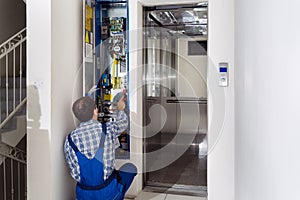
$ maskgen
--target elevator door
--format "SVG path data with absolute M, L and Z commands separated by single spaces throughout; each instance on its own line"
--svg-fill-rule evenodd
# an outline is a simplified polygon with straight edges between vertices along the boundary
M 186 101 L 186 99 L 164 98 L 159 97 L 155 98 L 145 98 L 145 113 L 148 123 L 146 123 L 144 146 L 146 170 L 145 179 L 145 184 L 149 186 L 156 186 L 170 188 L 183 187 L 192 188 L 207 187 L 207 151 L 206 147 L 207 117 L 207 106 L 206 101 L 200 100 L 194 100 Z
M 206 7 L 202 5 L 197 7 L 193 5 L 181 7 L 172 6 L 171 11 L 169 6 L 165 7 L 153 7 L 144 9 L 144 53 L 143 59 L 144 65 L 143 69 L 144 75 L 143 99 L 144 119 L 144 183 L 146 187 L 156 188 L 160 190 L 168 190 L 203 191 L 207 192 L 207 89 L 206 82 L 207 60 L 206 48 L 207 44 L 207 28 L 203 22 L 206 17 L 203 13 L 207 12 L 207 3 Z

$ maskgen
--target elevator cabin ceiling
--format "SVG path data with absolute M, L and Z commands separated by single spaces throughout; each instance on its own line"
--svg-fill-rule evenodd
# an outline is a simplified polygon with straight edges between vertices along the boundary
M 156 27 L 169 29 L 166 33 L 170 36 L 181 36 L 185 35 L 190 36 L 203 35 L 207 35 L 207 2 L 203 2 L 195 5 L 158 6 L 150 7 L 145 8 L 146 16 L 145 22 L 145 27 Z

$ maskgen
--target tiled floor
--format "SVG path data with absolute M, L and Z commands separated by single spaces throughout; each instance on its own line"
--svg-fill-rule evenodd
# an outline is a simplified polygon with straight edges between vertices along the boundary
M 135 199 L 136 200 L 207 200 L 207 198 L 203 197 L 188 196 L 180 195 L 167 194 L 159 193 L 146 192 L 142 191 Z

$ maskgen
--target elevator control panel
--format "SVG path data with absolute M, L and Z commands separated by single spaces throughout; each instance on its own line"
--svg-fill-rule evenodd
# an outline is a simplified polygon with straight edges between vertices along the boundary
M 227 87 L 229 83 L 228 80 L 229 82 L 228 77 L 229 77 L 228 70 L 228 63 L 221 62 L 223 63 L 219 63 L 219 86 L 222 87 Z
M 85 20 L 83 20 L 84 24 L 84 46 L 85 50 L 84 59 L 84 93 L 90 94 L 95 100 L 98 110 L 98 121 L 104 123 L 115 122 L 119 112 L 117 108 L 117 102 L 122 98 L 125 103 L 125 108 L 124 110 L 127 116 L 129 115 L 130 105 L 128 96 L 129 70 L 128 52 L 127 48 L 128 40 L 128 4 L 127 0 L 84 0 L 84 12 Z M 115 142 L 115 154 L 117 159 L 128 159 L 130 154 L 130 135 L 130 125 L 129 123 L 127 129 L 122 132 Z M 94 93 L 88 92 L 90 87 Z

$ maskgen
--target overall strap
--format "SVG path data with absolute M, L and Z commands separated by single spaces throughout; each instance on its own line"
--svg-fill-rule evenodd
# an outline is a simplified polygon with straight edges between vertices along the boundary
M 109 177 L 109 178 L 104 181 L 101 185 L 93 186 L 87 186 L 82 184 L 78 182 L 77 185 L 81 188 L 85 190 L 98 190 L 102 189 L 106 187 L 111 183 L 114 178 L 117 178 L 118 174 L 117 176 L 117 172 L 115 169 L 110 176 Z
M 107 133 L 107 128 L 106 123 L 102 123 L 102 131 L 100 143 L 100 147 L 104 147 L 105 137 Z
M 102 131 L 106 136 L 107 132 L 107 127 L 106 123 L 101 123 L 102 125 Z
M 70 135 L 72 134 L 69 134 L 68 137 L 68 141 L 70 145 L 75 152 L 76 154 L 79 150 L 78 149 L 72 140 Z

